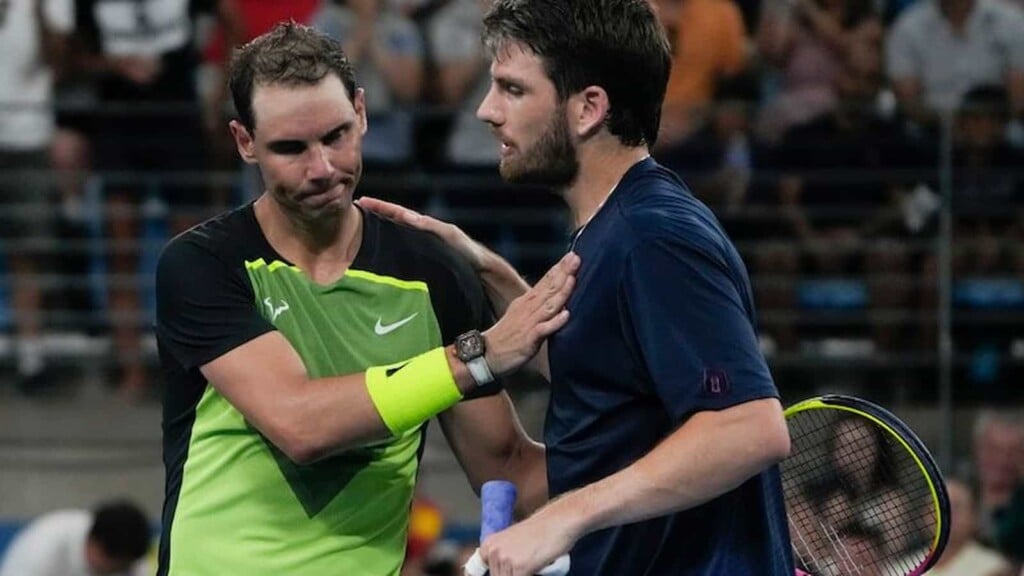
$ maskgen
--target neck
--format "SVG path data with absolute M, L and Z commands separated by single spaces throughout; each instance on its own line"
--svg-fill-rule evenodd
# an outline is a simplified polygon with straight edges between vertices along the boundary
M 299 219 L 285 212 L 270 195 L 265 194 L 255 202 L 254 208 L 257 220 L 270 245 L 286 259 L 308 273 L 317 281 L 334 279 L 344 273 L 355 258 L 361 244 L 362 214 L 352 203 L 341 209 L 336 216 L 313 221 Z
M 579 153 L 580 168 L 577 178 L 563 193 L 572 214 L 575 228 L 581 227 L 591 219 L 626 172 L 635 164 L 650 154 L 646 146 L 632 147 L 624 147 L 616 140 L 593 144 L 593 148 L 580 148 Z

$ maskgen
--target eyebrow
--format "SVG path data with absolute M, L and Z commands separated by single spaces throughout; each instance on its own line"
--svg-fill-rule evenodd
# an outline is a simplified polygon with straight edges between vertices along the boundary
M 350 127 L 354 124 L 354 120 L 347 120 L 335 126 L 317 138 L 318 142 L 324 140 Z M 297 144 L 305 145 L 306 140 L 285 138 L 267 142 L 266 146 L 269 148 Z

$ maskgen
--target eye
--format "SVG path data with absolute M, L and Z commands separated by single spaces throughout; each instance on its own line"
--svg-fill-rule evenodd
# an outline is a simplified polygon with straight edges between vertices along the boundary
M 496 83 L 501 91 L 515 97 L 522 96 L 524 92 L 523 88 L 519 85 L 505 80 L 498 80 Z
M 297 155 L 303 153 L 305 149 L 305 145 L 300 142 L 275 142 L 268 145 L 269 150 L 276 154 L 285 155 Z

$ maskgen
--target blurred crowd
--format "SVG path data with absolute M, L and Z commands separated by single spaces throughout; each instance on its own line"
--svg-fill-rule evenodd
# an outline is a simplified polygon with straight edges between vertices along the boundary
M 836 576 L 859 574 L 867 576 L 910 573 L 930 556 L 940 524 L 931 490 L 917 471 L 917 464 L 895 439 L 867 419 L 845 416 L 821 429 L 830 434 L 827 458 L 796 454 L 784 467 L 794 467 L 786 478 L 787 504 L 797 566 L 814 574 Z M 1024 428 L 1001 413 L 983 410 L 974 422 L 972 460 L 963 464 L 964 473 L 947 472 L 945 483 L 949 498 L 949 511 L 943 520 L 949 535 L 945 551 L 929 574 L 944 576 L 1017 576 L 1024 561 L 1024 445 Z M 811 466 L 801 459 L 810 456 Z
M 817 354 L 856 361 L 921 358 L 931 383 L 942 302 L 950 303 L 958 379 L 975 384 L 982 400 L 998 401 L 1015 394 L 1012 358 L 1024 358 L 1019 316 L 1024 300 L 1024 5 L 1020 0 L 654 0 L 675 54 L 655 157 L 681 174 L 697 196 L 713 207 L 745 257 L 757 295 L 763 346 L 774 359 Z M 147 265 L 165 238 L 259 193 L 258 177 L 239 163 L 226 123 L 234 113 L 223 82 L 231 49 L 287 18 L 310 24 L 342 41 L 366 92 L 370 127 L 363 147 L 368 169 L 362 189 L 452 219 L 508 257 L 528 277 L 542 271 L 565 249 L 569 231 L 560 202 L 538 190 L 505 188 L 495 175 L 498 147 L 475 111 L 490 81 L 479 35 L 484 0 L 0 0 L 0 235 L 6 307 L 0 322 L 12 334 L 15 381 L 24 394 L 42 394 L 55 382 L 43 335 L 62 327 L 111 335 L 111 386 L 132 399 L 153 393 L 143 342 L 150 322 Z M 1024 432 L 1018 424 L 992 412 L 976 422 L 971 473 L 949 482 L 953 519 L 949 553 L 933 574 L 979 576 L 1016 575 L 1024 558 Z M 850 481 L 808 486 L 805 505 L 816 514 L 876 519 L 914 506 L 867 471 L 850 472 Z M 426 499 L 414 503 L 406 576 L 454 574 L 476 544 L 471 536 L 446 538 L 443 511 Z M 845 535 L 866 555 L 910 551 L 921 542 L 879 542 L 871 522 L 857 521 Z M 884 364 L 873 384 L 912 380 L 913 370 Z M 865 432 L 837 425 L 836 446 Z M 938 247 L 951 234 L 947 255 Z
M 757 292 L 764 348 L 780 358 L 812 354 L 851 358 L 930 358 L 940 346 L 937 313 L 943 302 L 984 315 L 1024 307 L 1024 218 L 1020 156 L 1024 148 L 1024 7 L 1013 0 L 654 0 L 675 54 L 655 157 L 681 174 L 697 195 L 714 208 L 745 256 Z M 474 111 L 490 81 L 478 34 L 487 0 L 6 0 L 0 7 L 0 201 L 10 205 L 0 229 L 9 281 L 6 295 L 19 387 L 28 394 L 45 389 L 50 377 L 41 335 L 49 327 L 65 325 L 110 333 L 114 386 L 130 397 L 151 391 L 142 336 L 149 324 L 147 262 L 163 240 L 218 211 L 256 196 L 259 177 L 240 165 L 226 123 L 233 113 L 223 80 L 231 49 L 287 18 L 309 23 L 342 42 L 366 91 L 370 128 L 363 147 L 369 175 L 363 189 L 454 220 L 508 257 L 529 275 L 543 270 L 564 249 L 568 232 L 559 201 L 535 189 L 504 190 L 494 173 L 498 147 Z M 986 322 L 954 314 L 954 332 L 965 378 L 984 385 L 1006 380 L 1003 358 L 1024 357 L 1024 342 L 1013 336 L 1019 321 Z M 954 238 L 948 259 L 937 248 L 944 230 Z M 954 216 L 946 223 L 939 215 L 948 189 Z M 946 292 L 942 286 L 947 261 L 955 281 Z M 906 369 L 884 377 L 906 380 Z

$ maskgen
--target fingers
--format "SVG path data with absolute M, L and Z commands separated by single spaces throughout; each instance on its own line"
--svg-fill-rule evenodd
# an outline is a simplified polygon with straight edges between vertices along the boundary
M 573 253 L 568 253 L 556 265 L 551 268 L 534 288 L 536 292 L 534 298 L 540 298 L 538 309 L 541 317 L 547 319 L 556 317 L 567 303 L 575 284 L 575 275 L 578 270 L 580 262 L 579 257 Z M 544 335 L 551 334 L 545 331 Z
M 401 205 L 370 197 L 362 197 L 355 201 L 359 206 L 372 212 L 384 218 L 398 222 L 410 224 L 418 218 L 420 214 L 412 210 Z
M 442 238 L 447 239 L 446 235 L 451 235 L 451 229 L 457 229 L 452 225 L 400 205 L 371 197 L 361 197 L 355 201 L 361 207 L 386 219 L 418 229 L 430 232 Z

